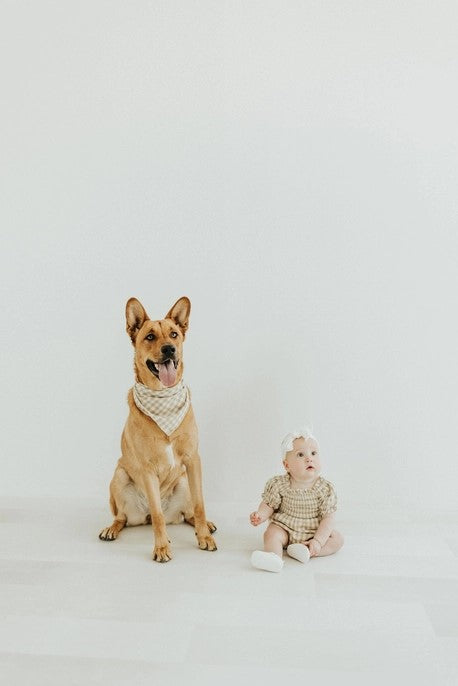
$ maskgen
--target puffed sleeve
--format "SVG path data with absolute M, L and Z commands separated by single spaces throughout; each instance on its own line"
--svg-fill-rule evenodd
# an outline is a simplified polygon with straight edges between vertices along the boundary
M 269 506 L 276 510 L 279 508 L 281 501 L 281 496 L 279 490 L 278 477 L 274 477 L 266 483 L 262 496 L 262 500 Z
M 321 519 L 330 514 L 334 513 L 337 509 L 337 495 L 333 485 L 329 482 L 326 481 L 321 494 L 319 506 L 320 519 Z

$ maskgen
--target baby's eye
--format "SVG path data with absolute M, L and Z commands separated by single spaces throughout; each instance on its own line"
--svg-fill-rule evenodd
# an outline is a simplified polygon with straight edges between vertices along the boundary
M 317 454 L 316 451 L 312 451 L 312 455 L 316 455 Z
M 300 452 L 296 455 L 299 457 L 304 457 L 304 454 L 301 452 Z

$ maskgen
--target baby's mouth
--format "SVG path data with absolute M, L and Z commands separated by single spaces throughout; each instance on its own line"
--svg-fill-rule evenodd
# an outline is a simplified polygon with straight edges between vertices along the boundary
M 307 465 L 307 470 L 313 470 L 315 469 L 313 465 L 309 465 L 308 467 Z

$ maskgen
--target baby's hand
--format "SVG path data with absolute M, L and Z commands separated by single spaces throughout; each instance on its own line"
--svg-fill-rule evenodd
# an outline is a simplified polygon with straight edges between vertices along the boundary
M 250 521 L 253 526 L 257 526 L 264 521 L 262 519 L 261 517 L 257 511 L 250 513 Z
M 321 545 L 318 540 L 312 539 L 308 541 L 307 540 L 306 544 L 309 549 L 310 554 L 310 558 L 311 557 L 317 556 L 320 551 L 322 546 Z

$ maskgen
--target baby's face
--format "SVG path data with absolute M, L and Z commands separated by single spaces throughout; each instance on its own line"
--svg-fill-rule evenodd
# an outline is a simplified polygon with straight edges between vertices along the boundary
M 292 476 L 297 479 L 307 480 L 317 476 L 320 472 L 321 468 L 318 445 L 314 439 L 308 438 L 298 438 L 293 441 L 293 449 L 286 454 L 284 460 L 285 467 Z

